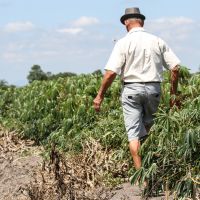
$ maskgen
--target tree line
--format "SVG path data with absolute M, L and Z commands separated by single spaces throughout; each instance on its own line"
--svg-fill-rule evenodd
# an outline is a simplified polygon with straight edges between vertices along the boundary
M 41 81 L 46 80 L 50 80 L 55 79 L 59 77 L 65 77 L 76 76 L 76 74 L 75 73 L 67 72 L 60 73 L 56 74 L 53 74 L 50 72 L 45 73 L 42 69 L 40 65 L 33 65 L 31 68 L 31 69 L 27 77 L 28 82 L 31 83 L 36 80 Z
M 31 83 L 37 80 L 38 81 L 43 81 L 56 79 L 60 77 L 65 78 L 63 77 L 68 77 L 77 76 L 77 74 L 76 73 L 68 72 L 61 72 L 57 74 L 53 74 L 52 72 L 44 72 L 41 67 L 40 65 L 33 65 L 30 70 L 28 75 L 27 76 L 28 83 Z M 0 80 L 0 88 L 3 89 L 7 89 L 9 87 L 15 87 L 15 85 L 9 85 L 7 81 L 3 80 Z M 96 75 L 94 74 L 102 76 L 103 74 L 101 70 L 99 69 L 98 69 L 93 72 L 90 74 Z

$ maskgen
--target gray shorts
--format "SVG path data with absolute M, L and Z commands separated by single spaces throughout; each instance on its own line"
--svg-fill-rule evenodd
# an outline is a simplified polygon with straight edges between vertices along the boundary
M 161 88 L 160 83 L 133 83 L 125 85 L 124 86 L 122 92 L 122 96 L 121 98 L 122 102 L 123 112 L 126 130 L 128 135 L 128 139 L 129 141 L 134 140 L 138 140 L 143 137 L 147 135 L 146 126 L 150 128 L 153 124 L 154 115 L 157 110 L 160 100 L 161 92 Z

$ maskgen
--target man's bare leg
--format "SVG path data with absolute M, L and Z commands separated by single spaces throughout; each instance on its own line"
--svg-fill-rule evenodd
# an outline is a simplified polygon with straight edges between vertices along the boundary
M 135 140 L 130 141 L 129 143 L 129 147 L 134 163 L 134 165 L 137 171 L 138 168 L 139 170 L 142 164 L 142 160 L 140 154 L 139 156 L 139 152 L 141 144 L 140 140 L 135 139 Z M 145 127 L 147 134 L 149 133 L 151 126 L 147 126 L 147 124 Z
M 134 163 L 134 167 L 135 165 L 136 170 L 139 169 L 140 169 L 142 163 L 141 158 L 141 156 L 139 154 L 140 145 L 140 141 L 138 140 L 133 140 L 129 142 L 129 147 Z
M 138 139 L 134 140 L 133 140 L 129 142 L 129 147 L 133 160 L 135 169 L 137 170 L 141 168 L 142 164 L 142 159 L 140 155 L 139 156 L 139 152 L 141 144 L 140 140 L 136 140 Z M 150 131 L 151 126 L 145 126 L 147 133 Z M 143 184 L 144 187 L 147 187 L 148 184 L 146 180 L 145 180 Z
M 142 160 L 140 154 L 139 156 L 139 151 L 141 144 L 140 146 L 140 141 L 138 140 L 133 140 L 129 142 L 129 146 L 130 150 L 134 163 L 135 169 L 137 170 L 141 168 L 142 164 Z M 147 181 L 144 181 L 143 184 L 144 187 L 147 187 L 148 183 L 147 185 Z M 137 181 L 136 186 L 138 183 Z

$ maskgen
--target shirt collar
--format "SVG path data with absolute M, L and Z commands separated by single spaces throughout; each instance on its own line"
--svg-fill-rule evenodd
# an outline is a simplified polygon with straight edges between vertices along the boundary
M 146 30 L 142 27 L 137 27 L 133 28 L 127 33 L 130 34 L 134 32 L 141 32 L 142 30 L 142 32 Z

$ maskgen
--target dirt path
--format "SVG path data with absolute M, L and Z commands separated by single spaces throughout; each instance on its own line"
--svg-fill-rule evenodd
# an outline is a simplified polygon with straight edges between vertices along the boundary
M 0 130 L 0 200 L 37 200 L 42 199 L 46 200 L 48 198 L 49 200 L 70 199 L 70 200 L 74 199 L 73 194 L 72 185 L 72 181 L 63 189 L 71 191 L 68 195 L 66 194 L 61 194 L 62 198 L 57 197 L 53 197 L 50 192 L 55 192 L 54 188 L 63 187 L 61 183 L 64 183 L 64 180 L 60 180 L 56 182 L 52 181 L 54 175 L 50 175 L 50 172 L 46 172 L 36 181 L 34 177 L 38 177 L 41 171 L 43 160 L 41 156 L 42 148 L 37 146 L 34 146 L 32 141 L 19 140 L 15 132 L 9 133 L 5 131 Z M 97 200 L 99 199 L 112 200 L 137 200 L 141 199 L 141 193 L 138 187 L 129 185 L 131 183 L 124 183 L 116 189 L 105 193 L 101 193 L 98 199 L 98 195 L 92 197 L 87 199 Z M 159 200 L 164 199 L 160 197 L 158 198 L 151 198 L 151 200 Z M 59 177 L 59 173 L 53 168 L 49 171 L 54 171 Z M 32 187 L 30 191 L 26 188 L 30 188 L 30 183 L 32 183 Z M 49 196 L 47 196 L 46 191 L 49 191 Z M 75 180 L 72 176 L 71 181 Z M 61 175 L 64 172 L 60 172 Z M 39 193 L 37 195 L 33 193 Z
M 115 195 L 109 200 L 139 200 L 143 199 L 141 197 L 141 189 L 140 191 L 139 187 L 131 185 L 130 183 L 126 183 L 122 184 L 119 190 L 115 190 Z M 164 197 L 152 197 L 154 198 L 149 198 L 149 200 L 163 200 L 166 198 Z M 172 200 L 172 198 L 169 198 L 169 200 Z
M 18 140 L 15 132 L 9 133 L 6 131 L 1 130 L 0 133 L 0 195 L 0 200 L 18 200 L 25 199 L 24 189 L 33 179 L 33 175 L 35 170 L 37 170 L 41 167 L 42 159 L 40 155 L 41 151 L 40 147 L 33 146 L 33 142 L 28 140 L 26 141 Z

